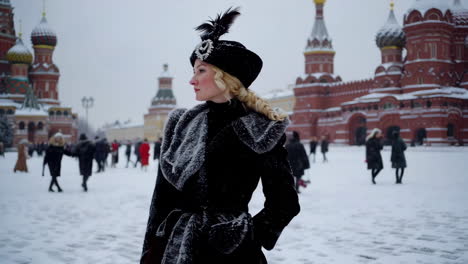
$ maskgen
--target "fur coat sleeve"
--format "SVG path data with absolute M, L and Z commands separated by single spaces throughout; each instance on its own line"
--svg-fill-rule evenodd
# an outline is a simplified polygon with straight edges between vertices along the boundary
M 298 198 L 295 188 L 290 166 L 287 160 L 287 152 L 283 145 L 285 141 L 285 135 L 270 152 L 265 153 L 261 163 L 258 168 L 258 173 L 260 173 L 265 199 L 264 208 L 258 214 L 253 217 L 254 227 L 254 235 L 256 240 L 260 242 L 265 249 L 270 250 L 274 247 L 282 231 L 294 217 L 299 213 L 300 209 Z

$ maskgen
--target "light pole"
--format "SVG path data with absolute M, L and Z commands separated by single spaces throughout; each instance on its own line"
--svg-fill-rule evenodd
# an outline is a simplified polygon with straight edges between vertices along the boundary
M 88 99 L 86 96 L 81 99 L 82 105 L 85 108 L 86 112 L 86 133 L 87 135 L 89 131 L 87 130 L 89 129 L 88 124 L 88 109 L 93 107 L 94 103 L 94 99 L 92 97 L 88 97 Z

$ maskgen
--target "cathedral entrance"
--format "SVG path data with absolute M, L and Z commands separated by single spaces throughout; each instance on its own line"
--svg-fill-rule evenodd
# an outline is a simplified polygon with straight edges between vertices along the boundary
M 424 142 L 427 137 L 427 133 L 425 128 L 418 128 L 416 132 L 415 143 L 418 145 L 423 145 Z
M 363 115 L 358 115 L 354 117 L 353 116 L 350 120 L 349 129 L 350 136 L 349 134 L 349 139 L 350 145 L 364 145 L 367 131 L 366 123 L 366 119 Z
M 32 143 L 35 143 L 35 135 L 36 127 L 34 123 L 35 122 L 29 122 L 28 125 L 28 141 Z

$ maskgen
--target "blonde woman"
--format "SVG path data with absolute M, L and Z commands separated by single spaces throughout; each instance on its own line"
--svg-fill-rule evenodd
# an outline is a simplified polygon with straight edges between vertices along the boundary
M 286 115 L 273 110 L 269 105 L 248 89 L 261 70 L 262 64 L 260 57 L 238 42 L 219 40 L 220 36 L 227 32 L 234 19 L 239 13 L 237 9 L 230 9 L 214 20 L 197 27 L 202 33 L 202 41 L 195 49 L 190 58 L 194 74 L 190 81 L 197 100 L 205 102 L 190 109 L 176 109 L 170 115 L 165 127 L 157 179 L 150 210 L 141 263 L 267 263 L 261 248 L 272 250 L 283 230 L 300 209 L 292 175 L 284 145 L 286 137 L 284 133 L 289 122 Z M 264 208 L 257 215 L 251 216 L 248 209 L 249 200 L 261 179 L 265 198 Z
M 65 144 L 65 140 L 62 133 L 58 132 L 49 139 L 49 144 L 46 150 L 43 162 L 43 167 L 42 176 L 44 176 L 44 171 L 45 165 L 48 165 L 51 178 L 51 181 L 49 187 L 49 192 L 54 192 L 52 186 L 56 185 L 58 193 L 63 191 L 58 182 L 57 177 L 60 177 L 61 173 L 61 163 L 63 154 L 71 156 L 70 152 L 64 148 Z
M 376 184 L 375 179 L 379 173 L 383 168 L 383 164 L 381 155 L 380 151 L 384 148 L 381 141 L 382 135 L 381 130 L 377 128 L 374 128 L 366 139 L 366 159 L 368 170 L 371 170 L 372 182 L 374 184 Z

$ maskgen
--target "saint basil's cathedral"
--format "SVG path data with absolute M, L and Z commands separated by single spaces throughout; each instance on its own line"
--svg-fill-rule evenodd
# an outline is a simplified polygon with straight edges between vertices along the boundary
M 407 143 L 439 145 L 455 145 L 468 143 L 468 10 L 464 8 L 459 0 L 416 0 L 404 15 L 402 28 L 398 23 L 394 13 L 392 3 L 387 21 L 376 35 L 376 43 L 381 52 L 381 64 L 376 67 L 373 78 L 348 82 L 343 82 L 339 76 L 334 73 L 334 58 L 335 52 L 325 24 L 324 8 L 326 0 L 315 0 L 316 15 L 311 35 L 308 39 L 304 53 L 305 61 L 305 74 L 297 78 L 293 88 L 295 104 L 291 118 L 292 124 L 289 129 L 298 131 L 303 139 L 325 136 L 332 142 L 340 144 L 362 145 L 368 132 L 374 128 L 380 128 L 388 142 L 394 130 L 399 130 L 402 137 Z
M 77 115 L 73 113 L 71 108 L 60 105 L 58 84 L 60 75 L 59 69 L 54 63 L 52 57 L 57 41 L 57 36 L 48 24 L 44 12 L 39 24 L 34 29 L 31 34 L 31 39 L 34 51 L 34 56 L 23 43 L 21 31 L 16 38 L 13 9 L 9 0 L 0 0 L 0 117 L 7 117 L 13 131 L 13 145 L 17 144 L 20 140 L 25 139 L 32 143 L 46 142 L 50 136 L 58 132 L 62 132 L 67 142 L 74 142 L 77 138 Z

